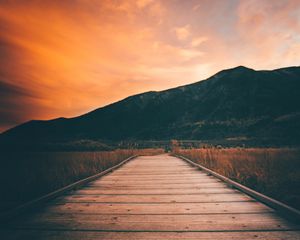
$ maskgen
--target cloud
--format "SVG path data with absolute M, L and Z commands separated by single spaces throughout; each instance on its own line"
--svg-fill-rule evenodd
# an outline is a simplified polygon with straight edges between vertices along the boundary
M 196 37 L 198 38 L 193 38 L 191 42 L 191 46 L 193 47 L 197 47 L 209 39 L 206 37 Z
M 201 6 L 201 4 L 198 4 L 194 5 L 192 9 L 194 10 L 192 11 L 197 11 Z
M 237 14 L 238 18 L 237 25 L 237 32 L 240 37 L 240 45 L 246 50 L 243 52 L 249 56 L 249 62 L 255 58 L 256 65 L 264 64 L 266 67 L 273 68 L 280 66 L 279 63 L 286 65 L 295 64 L 295 59 L 291 60 L 292 56 L 287 53 L 289 52 L 297 50 L 297 46 L 300 42 L 299 34 L 300 30 L 300 21 L 299 17 L 300 11 L 300 2 L 293 0 L 280 1 L 276 2 L 252 0 L 250 1 L 241 1 L 238 7 Z
M 144 8 L 151 4 L 153 1 L 154 0 L 137 0 L 136 5 L 137 3 L 138 8 Z
M 0 131 L 4 130 L 6 127 L 10 126 L 15 125 L 26 120 L 25 114 L 27 114 L 31 111 L 30 109 L 30 105 L 34 105 L 35 102 L 38 101 L 38 97 L 29 92 L 28 89 L 21 86 L 14 85 L 6 82 L 0 81 L 0 116 L 1 122 Z
M 190 35 L 190 25 L 186 25 L 182 27 L 178 27 L 174 28 L 174 31 L 176 35 L 179 40 L 186 40 Z

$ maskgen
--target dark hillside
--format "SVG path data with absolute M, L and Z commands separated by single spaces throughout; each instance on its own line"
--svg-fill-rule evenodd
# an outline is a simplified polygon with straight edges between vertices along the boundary
M 68 119 L 62 118 L 46 121 L 30 121 L 7 131 L 0 135 L 1 142 L 35 142 L 86 139 L 120 140 L 145 139 L 218 139 L 242 137 L 252 139 L 265 139 L 269 141 L 280 141 L 293 144 L 300 142 L 300 67 L 294 67 L 279 69 L 271 71 L 258 71 L 240 66 L 235 68 L 222 71 L 204 81 L 159 92 L 149 92 L 129 97 L 123 100 L 93 111 L 78 117 Z

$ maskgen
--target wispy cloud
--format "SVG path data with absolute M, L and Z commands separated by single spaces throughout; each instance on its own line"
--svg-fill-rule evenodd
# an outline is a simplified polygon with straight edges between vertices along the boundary
M 174 28 L 174 31 L 176 35 L 179 40 L 186 40 L 190 35 L 190 26 L 188 25 L 186 25 L 182 27 L 178 27 Z
M 191 46 L 193 47 L 197 47 L 201 45 L 203 43 L 209 40 L 208 39 L 207 37 L 196 37 L 198 38 L 193 38 L 191 42 Z

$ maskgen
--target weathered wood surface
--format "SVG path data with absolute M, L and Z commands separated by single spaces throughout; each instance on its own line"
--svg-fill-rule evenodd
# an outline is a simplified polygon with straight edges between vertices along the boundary
M 235 194 L 204 194 L 186 195 L 182 194 L 178 195 L 133 195 L 135 194 L 127 195 L 74 195 L 64 196 L 56 200 L 62 203 L 75 202 L 88 203 L 92 202 L 103 203 L 177 203 L 175 202 L 182 203 L 180 202 L 187 203 L 191 203 L 214 202 L 230 202 L 239 201 L 237 202 L 244 201 L 255 201 L 248 196 L 237 193 Z
M 180 159 L 166 155 L 139 157 L 129 162 L 119 169 L 89 184 L 82 188 L 64 195 L 50 202 L 47 206 L 33 214 L 22 217 L 7 224 L 1 231 L 0 239 L 44 239 L 49 240 L 70 239 L 74 240 L 85 239 L 125 239 L 129 240 L 140 239 L 222 239 L 230 240 L 253 239 L 300 239 L 300 226 L 289 222 L 278 216 L 274 210 L 260 203 L 246 195 L 228 186 L 219 180 L 196 169 Z

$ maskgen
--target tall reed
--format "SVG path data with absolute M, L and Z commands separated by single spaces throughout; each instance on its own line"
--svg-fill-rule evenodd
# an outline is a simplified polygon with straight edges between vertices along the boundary
M 127 158 L 134 155 L 151 155 L 163 153 L 164 149 L 133 149 L 121 150 L 102 152 L 17 152 L 1 153 L 0 156 L 1 161 L 0 176 L 1 195 L 0 200 L 1 202 L 0 207 L 14 206 L 55 190 L 79 180 L 98 173 L 115 165 Z
M 275 198 L 295 207 L 300 208 L 300 149 L 278 148 L 230 148 L 224 149 L 212 148 L 190 149 L 182 149 L 176 148 L 174 151 L 175 153 L 186 157 L 197 163 L 201 164 L 206 167 L 234 180 L 240 183 L 267 195 Z

